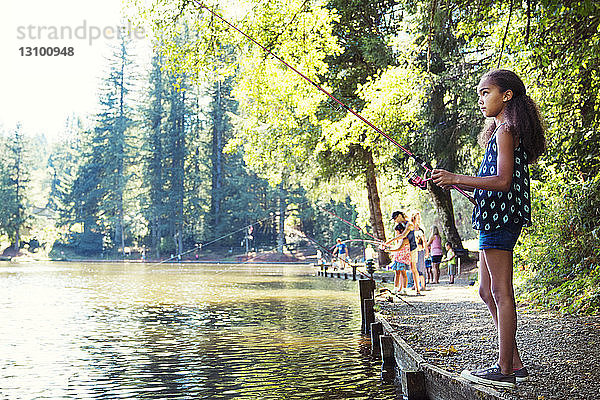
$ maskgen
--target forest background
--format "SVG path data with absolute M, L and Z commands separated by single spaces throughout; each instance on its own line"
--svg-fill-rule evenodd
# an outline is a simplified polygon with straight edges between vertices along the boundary
M 124 36 L 114 48 L 99 87 L 100 112 L 90 117 L 75 115 L 67 121 L 60 141 L 49 145 L 45 136 L 27 137 L 19 125 L 2 128 L 0 142 L 0 230 L 5 254 L 12 255 L 24 250 L 54 258 L 136 258 L 163 259 L 177 255 L 240 254 L 250 250 L 287 252 L 332 245 L 337 237 L 369 239 L 364 233 L 339 220 L 340 216 L 381 240 L 391 235 L 389 216 L 393 210 L 421 211 L 426 230 L 435 224 L 458 248 L 477 235 L 470 227 L 471 204 L 464 198 L 430 184 L 424 191 L 407 184 L 407 176 L 424 171 L 389 142 L 260 48 L 192 1 L 128 1 L 125 16 L 151 33 L 155 52 L 148 66 L 135 63 L 133 43 Z M 494 67 L 510 68 L 519 74 L 539 106 L 547 126 L 548 151 L 531 169 L 534 224 L 521 235 L 515 254 L 519 298 L 524 301 L 573 313 L 597 313 L 600 309 L 600 59 L 600 5 L 593 1 L 464 1 L 252 0 L 206 4 L 400 142 L 435 166 L 474 175 L 483 153 L 476 140 L 484 122 L 478 110 L 475 89 L 481 74 Z

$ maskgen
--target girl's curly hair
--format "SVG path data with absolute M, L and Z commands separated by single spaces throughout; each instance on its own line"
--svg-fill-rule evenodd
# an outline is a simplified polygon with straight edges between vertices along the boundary
M 546 146 L 545 133 L 545 127 L 537 105 L 526 93 L 526 89 L 524 84 L 517 74 L 509 70 L 503 69 L 494 69 L 482 76 L 481 81 L 486 81 L 499 87 L 502 93 L 510 89 L 513 93 L 512 99 L 507 102 L 505 108 L 506 125 L 508 130 L 523 147 L 529 163 L 535 163 L 539 157 L 545 150 Z M 492 119 L 492 122 L 487 124 L 480 133 L 478 140 L 480 145 L 485 148 L 496 127 L 496 123 Z

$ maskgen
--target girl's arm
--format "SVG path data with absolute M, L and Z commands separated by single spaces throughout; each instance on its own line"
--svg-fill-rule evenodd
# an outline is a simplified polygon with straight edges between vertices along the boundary
M 408 222 L 403 232 L 397 235 L 397 236 L 390 240 L 385 243 L 385 245 L 389 245 L 392 242 L 398 239 L 405 238 L 412 229 L 409 228 L 413 227 L 413 226 L 411 222 Z
M 398 235 L 389 240 L 382 245 L 387 246 L 391 243 L 400 238 L 401 238 L 401 234 L 399 233 Z
M 496 134 L 496 141 L 498 146 L 497 167 L 497 174 L 494 176 L 478 177 L 456 174 L 440 169 L 433 170 L 432 174 L 433 180 L 437 185 L 447 189 L 454 185 L 461 187 L 465 186 L 480 189 L 507 192 L 511 187 L 514 165 L 514 153 L 515 143 L 512 135 L 509 131 L 502 127 Z
M 399 236 L 402 238 L 406 237 L 410 232 L 410 231 L 414 230 L 414 225 L 411 223 L 413 222 L 408 222 L 404 230 Z

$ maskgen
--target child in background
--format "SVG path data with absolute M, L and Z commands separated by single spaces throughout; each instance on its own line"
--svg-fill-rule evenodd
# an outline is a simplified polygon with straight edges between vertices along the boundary
M 434 225 L 431 230 L 431 234 L 427 244 L 430 249 L 431 260 L 432 264 L 432 276 L 433 280 L 432 283 L 437 284 L 439 283 L 440 271 L 440 265 L 442 258 L 443 254 L 442 241 L 439 231 L 438 227 Z
M 430 256 L 426 258 L 425 258 L 426 278 L 426 284 L 429 284 L 433 282 L 432 260 L 431 255 L 430 254 Z
M 451 243 L 447 241 L 446 246 L 447 252 L 446 257 L 441 262 L 448 262 L 448 267 L 449 283 L 451 284 L 455 283 L 455 276 L 457 273 L 457 268 L 456 257 Z
M 411 220 L 414 227 L 414 235 L 417 246 L 417 259 L 416 263 L 418 275 L 418 283 L 421 290 L 426 290 L 426 281 L 425 277 L 426 273 L 425 263 L 425 259 L 428 255 L 427 250 L 427 243 L 425 238 L 425 234 L 421 226 L 421 215 L 418 211 L 413 214 Z

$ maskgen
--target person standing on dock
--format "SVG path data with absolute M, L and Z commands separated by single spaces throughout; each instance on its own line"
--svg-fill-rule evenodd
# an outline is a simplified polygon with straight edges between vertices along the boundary
M 365 263 L 367 266 L 369 263 L 373 265 L 376 257 L 376 253 L 371 244 L 368 244 L 365 249 L 364 251 Z
M 319 249 L 317 249 L 316 252 L 316 264 L 320 266 L 320 265 L 324 265 L 324 263 L 325 263 L 322 255 L 322 251 Z
M 341 238 L 337 238 L 335 248 L 335 254 L 338 259 L 340 265 L 340 269 L 344 269 L 345 265 L 347 264 L 349 259 L 349 255 L 348 248 L 344 242 L 343 244 Z

